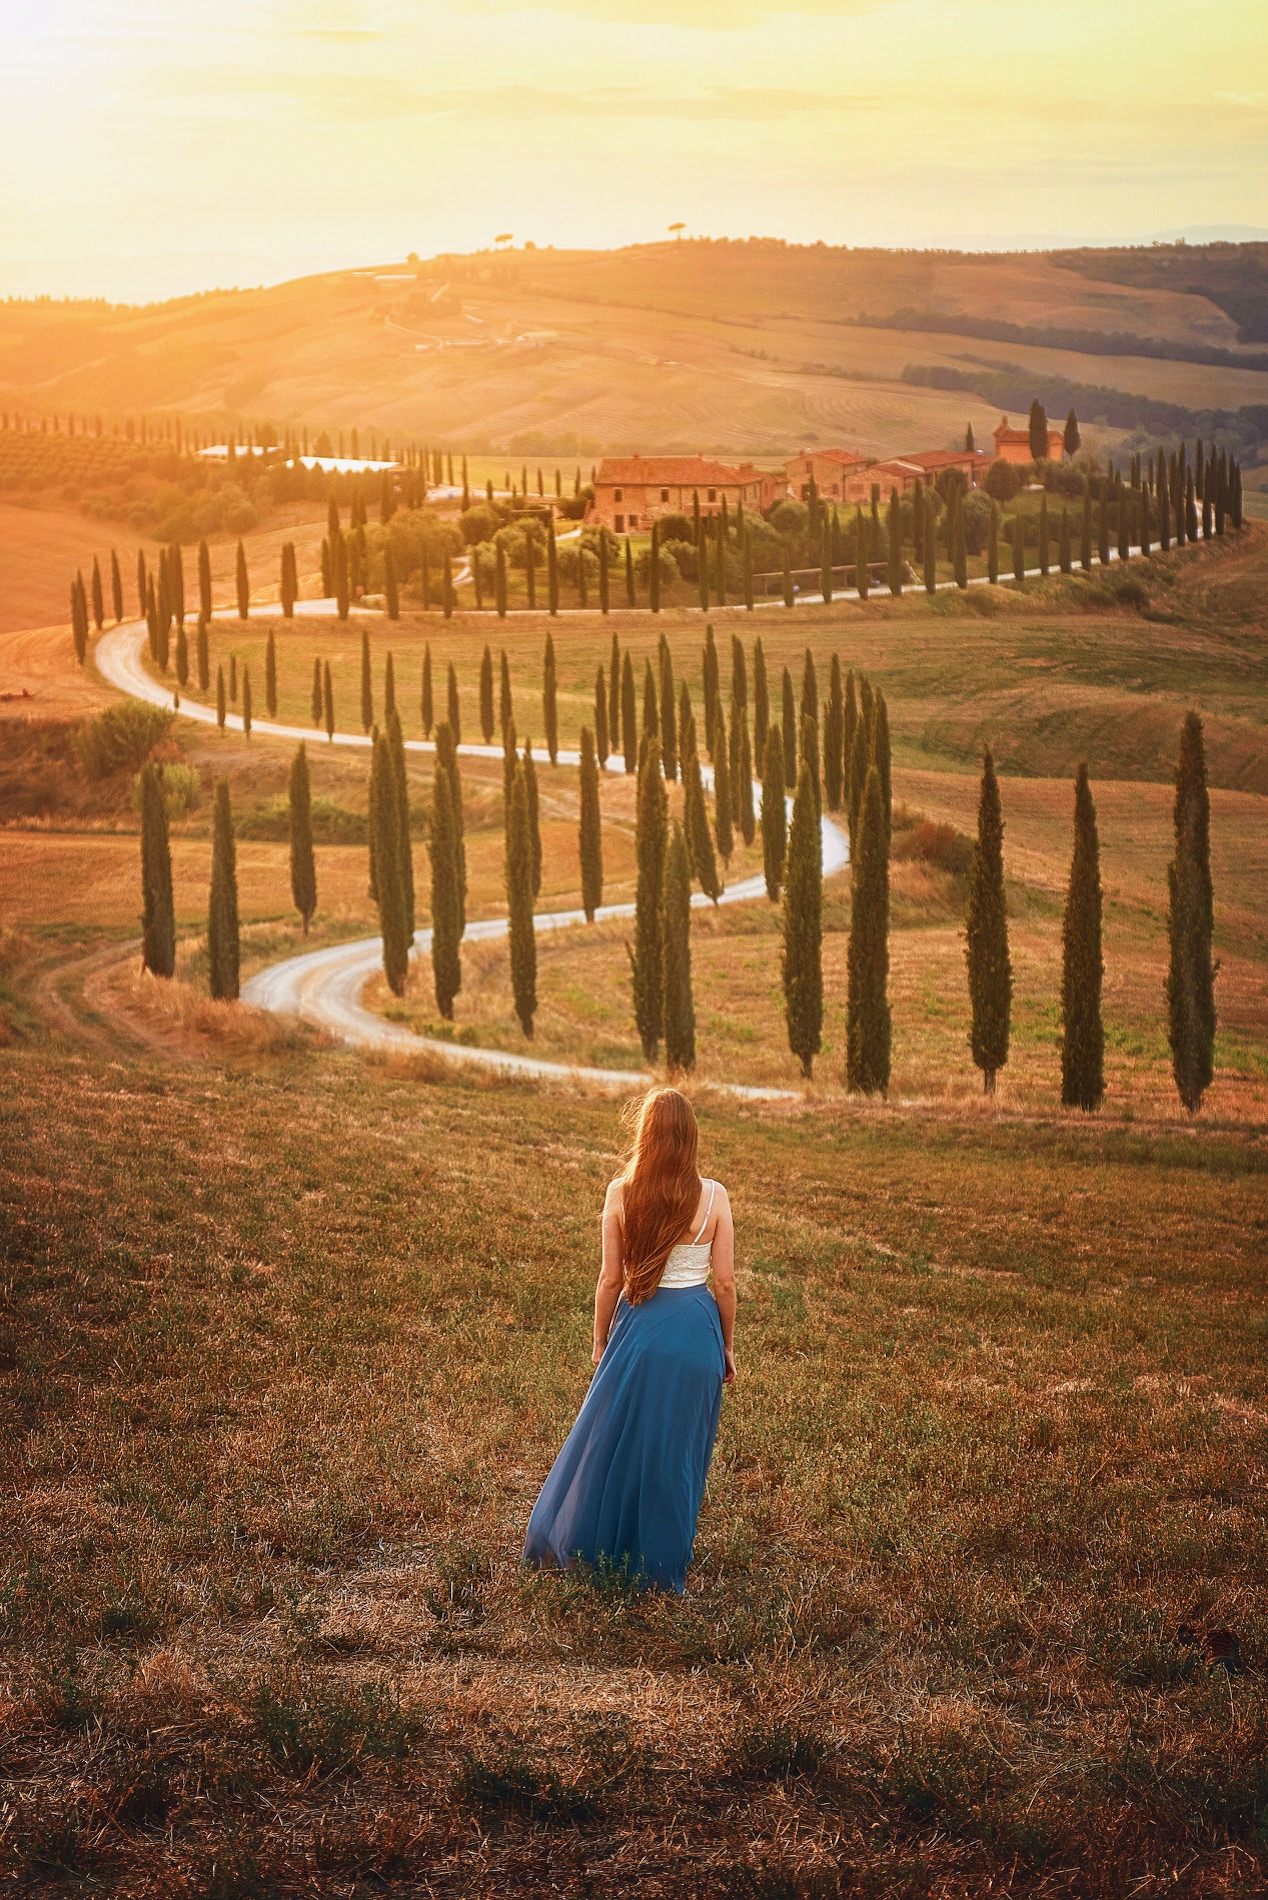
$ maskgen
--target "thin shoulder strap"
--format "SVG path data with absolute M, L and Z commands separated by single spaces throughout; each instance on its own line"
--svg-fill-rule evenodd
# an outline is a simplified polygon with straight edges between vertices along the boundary
M 704 1218 L 696 1236 L 691 1244 L 699 1244 L 709 1221 L 711 1215 L 717 1185 L 716 1181 L 711 1180 L 709 1184 L 710 1188 L 709 1198 Z

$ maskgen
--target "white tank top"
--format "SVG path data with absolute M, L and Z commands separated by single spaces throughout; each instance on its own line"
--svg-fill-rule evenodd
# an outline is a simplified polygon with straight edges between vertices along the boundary
M 679 1288 L 703 1285 L 707 1282 L 710 1272 L 712 1243 L 700 1240 L 710 1220 L 717 1182 L 709 1181 L 709 1198 L 704 1218 L 693 1241 L 676 1243 L 670 1251 L 658 1285 L 662 1288 Z

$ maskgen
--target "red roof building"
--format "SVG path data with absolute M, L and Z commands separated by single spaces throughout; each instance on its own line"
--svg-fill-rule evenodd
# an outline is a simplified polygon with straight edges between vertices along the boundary
M 787 494 L 793 498 L 808 501 L 812 476 L 818 496 L 827 501 L 846 499 L 846 485 L 849 477 L 867 467 L 867 458 L 855 451 L 840 449 L 810 450 L 803 449 L 786 464 Z
M 1003 461 L 1014 464 L 1025 464 L 1034 461 L 1028 427 L 1011 428 L 1008 416 L 1004 415 L 993 433 L 996 455 Z M 1063 429 L 1050 427 L 1047 432 L 1048 446 L 1048 459 L 1059 462 L 1065 460 Z
M 594 498 L 587 512 L 587 520 L 605 526 L 617 534 L 648 532 L 654 520 L 671 513 L 692 514 L 697 496 L 701 515 L 720 514 L 724 500 L 732 513 L 742 500 L 744 508 L 761 512 L 773 504 L 783 491 L 781 478 L 748 462 L 734 466 L 699 455 L 644 458 L 638 455 L 622 458 L 607 458 L 599 465 L 594 484 Z

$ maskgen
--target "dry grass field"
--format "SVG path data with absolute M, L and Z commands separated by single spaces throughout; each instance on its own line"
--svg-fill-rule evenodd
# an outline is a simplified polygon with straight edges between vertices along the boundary
M 888 1104 L 851 1102 L 839 1087 L 847 879 L 825 887 L 826 1047 L 803 1100 L 743 1108 L 716 1081 L 792 1082 L 778 995 L 778 915 L 765 901 L 694 917 L 703 1166 L 729 1183 L 738 1216 L 740 1381 L 729 1391 L 686 1598 L 634 1600 L 609 1581 L 526 1577 L 517 1559 L 530 1504 L 586 1386 L 598 1206 L 621 1136 L 611 1099 L 466 1077 L 432 1057 L 373 1062 L 204 994 L 210 783 L 227 775 L 237 818 L 246 971 L 297 951 L 282 803 L 291 745 L 178 722 L 172 736 L 203 790 L 173 831 L 181 980 L 167 988 L 138 974 L 139 866 L 128 775 L 85 781 L 72 722 L 110 697 L 56 631 L 3 647 L 43 665 L 48 698 L 5 725 L 0 770 L 0 1560 L 0 1881 L 16 1894 L 238 1900 L 384 1893 L 724 1900 L 1241 1897 L 1268 1889 L 1267 1563 L 1268 782 L 1262 606 L 1268 539 L 1259 531 L 1149 565 L 1142 613 L 1081 582 L 953 599 L 714 614 L 726 687 L 732 627 L 799 678 L 804 648 L 870 673 L 889 697 L 898 807 L 971 831 L 980 745 L 999 751 L 1016 996 L 1012 1056 L 990 1105 L 967 1058 L 960 874 L 921 857 L 894 862 L 891 947 L 895 1077 Z M 1211 765 L 1219 1023 L 1216 1080 L 1195 1122 L 1174 1102 L 1162 1014 L 1171 764 L 1181 715 L 1203 712 Z M 1057 1107 L 1057 973 L 1075 765 L 1090 760 L 1104 857 L 1108 1101 L 1091 1119 Z M 624 929 L 610 924 L 541 943 L 537 1053 L 635 1068 Z M 423 646 L 460 675 L 465 738 L 477 737 L 479 652 L 507 645 L 520 731 L 539 733 L 543 618 L 462 615 L 373 626 L 376 696 L 389 646 L 412 737 Z M 700 615 L 558 619 L 561 743 L 575 741 L 614 628 L 640 667 L 662 629 L 699 701 Z M 358 724 L 360 627 L 310 621 L 277 630 L 283 714 L 306 724 L 313 655 L 331 660 L 340 725 Z M 503 910 L 500 764 L 463 760 L 472 917 Z M 317 944 L 374 930 L 363 842 L 318 843 Z M 545 909 L 577 903 L 576 772 L 541 758 Z M 466 945 L 457 1029 L 517 1049 L 502 945 Z M 366 758 L 312 738 L 313 789 L 333 838 L 364 824 Z M 632 891 L 632 786 L 610 775 L 603 789 L 607 897 Z M 428 757 L 410 755 L 420 921 L 426 921 Z M 263 622 L 214 625 L 212 667 L 234 650 L 262 684 Z M 391 1012 L 434 1028 L 425 964 Z M 1211 1666 L 1218 1632 L 1232 1632 L 1243 1667 Z

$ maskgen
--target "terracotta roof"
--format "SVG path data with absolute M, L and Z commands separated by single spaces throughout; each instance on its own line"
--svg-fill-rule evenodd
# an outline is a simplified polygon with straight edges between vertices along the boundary
M 910 452 L 901 459 L 927 469 L 961 465 L 967 461 L 987 463 L 993 459 L 981 451 L 960 449 L 955 451 L 941 450 Z
M 741 465 L 728 465 L 697 456 L 643 458 L 636 455 L 632 457 L 607 459 L 601 461 L 595 480 L 597 485 L 660 485 L 689 487 L 750 484 L 760 480 L 762 473 L 751 462 Z
M 867 458 L 859 452 L 841 449 L 806 449 L 802 448 L 792 460 L 802 459 L 809 461 L 828 461 L 851 467 L 866 465 Z

